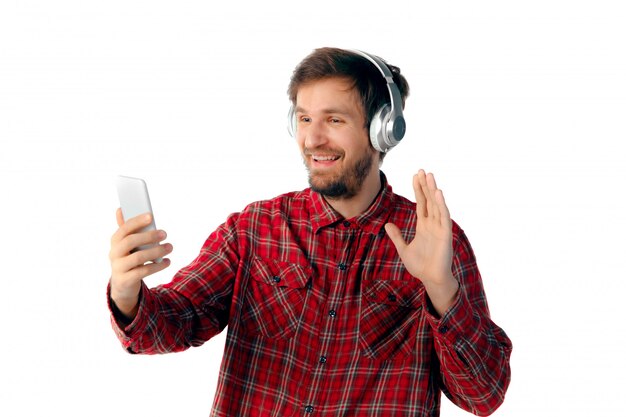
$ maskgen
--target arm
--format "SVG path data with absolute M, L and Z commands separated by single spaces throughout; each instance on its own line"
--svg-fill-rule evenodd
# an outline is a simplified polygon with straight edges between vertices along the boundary
M 435 349 L 440 366 L 440 377 L 442 389 L 448 398 L 460 407 L 477 415 L 488 415 L 494 412 L 502 403 L 510 381 L 510 366 L 509 362 L 512 348 L 511 342 L 503 330 L 493 323 L 491 319 L 480 275 L 472 249 L 463 231 L 455 225 L 454 254 L 452 265 L 453 276 L 460 282 L 460 289 L 452 305 L 441 317 L 431 308 L 426 307 L 427 317 L 433 329 Z
M 452 221 L 442 193 L 437 187 L 433 175 L 420 170 L 413 180 L 416 202 L 417 220 L 415 238 L 409 243 L 405 242 L 398 227 L 392 224 L 386 225 L 386 230 L 407 270 L 424 284 L 427 296 L 427 317 L 433 329 L 435 350 L 439 361 L 442 389 L 451 400 L 464 409 L 478 415 L 490 415 L 502 402 L 510 380 L 509 358 L 511 351 L 511 343 L 502 330 L 491 322 L 482 283 L 471 247 L 464 234 Z
M 112 278 L 108 288 L 109 300 L 114 331 L 128 352 L 149 354 L 173 352 L 200 345 L 221 331 L 227 325 L 232 287 L 238 262 L 235 249 L 236 237 L 234 230 L 235 216 L 231 216 L 228 223 L 217 229 L 206 241 L 199 255 L 190 265 L 178 272 L 170 283 L 149 289 L 140 279 L 136 297 L 136 303 L 133 307 L 134 313 L 131 317 L 119 307 L 114 290 L 117 281 Z

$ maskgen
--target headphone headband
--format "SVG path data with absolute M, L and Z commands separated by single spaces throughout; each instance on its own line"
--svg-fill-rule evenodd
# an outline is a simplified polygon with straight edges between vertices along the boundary
M 400 92 L 393 79 L 393 75 L 386 64 L 381 59 L 374 55 L 371 55 L 359 50 L 353 49 L 348 51 L 350 51 L 363 57 L 370 61 L 381 73 L 386 82 L 391 100 L 391 113 L 395 112 L 400 116 L 402 116 L 402 101 Z

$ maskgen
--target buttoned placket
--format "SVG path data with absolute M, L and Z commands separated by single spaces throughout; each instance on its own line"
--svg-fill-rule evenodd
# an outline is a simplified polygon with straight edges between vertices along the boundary
M 304 415 L 311 415 L 315 412 L 317 403 L 315 399 L 319 399 L 319 391 L 323 386 L 324 374 L 328 362 L 332 361 L 333 341 L 341 311 L 340 308 L 347 282 L 350 278 L 351 268 L 351 263 L 354 257 L 355 249 L 352 244 L 358 240 L 356 235 L 362 231 L 347 220 L 337 225 L 338 231 L 344 242 L 341 246 L 335 266 L 335 274 L 330 284 L 330 289 L 325 306 L 325 312 L 322 325 L 320 329 L 320 339 L 318 356 L 316 358 L 316 363 L 311 365 L 312 373 L 311 378 L 312 382 L 308 400 L 303 406 Z

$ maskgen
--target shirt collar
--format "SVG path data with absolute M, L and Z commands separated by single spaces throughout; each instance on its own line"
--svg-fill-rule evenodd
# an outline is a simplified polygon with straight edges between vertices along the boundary
M 345 227 L 358 227 L 367 232 L 377 234 L 383 232 L 384 225 L 386 224 L 390 214 L 390 209 L 393 205 L 394 195 L 384 173 L 380 170 L 381 184 L 381 190 L 366 211 L 359 215 L 350 219 L 346 219 L 336 211 L 332 207 L 324 198 L 320 193 L 314 191 L 309 188 L 311 222 L 315 235 L 321 228 L 335 225 L 341 222 L 349 221 L 350 225 Z

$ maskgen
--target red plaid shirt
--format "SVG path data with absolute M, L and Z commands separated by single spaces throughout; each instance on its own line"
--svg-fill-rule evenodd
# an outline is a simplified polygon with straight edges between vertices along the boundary
M 440 319 L 434 314 L 422 284 L 405 269 L 383 227 L 388 221 L 400 226 L 406 240 L 413 239 L 416 219 L 415 204 L 393 193 L 383 176 L 384 188 L 367 211 L 356 218 L 344 219 L 318 194 L 308 189 L 249 205 L 242 213 L 233 214 L 206 240 L 197 259 L 176 274 L 171 283 L 150 289 L 142 287 L 139 311 L 132 323 L 121 323 L 112 304 L 114 331 L 129 352 L 151 354 L 179 351 L 202 344 L 228 326 L 228 332 L 212 416 L 439 416 L 441 390 L 458 406 L 479 415 L 491 414 L 502 402 L 509 382 L 511 344 L 505 333 L 491 321 L 479 272 L 469 243 L 462 229 L 453 224 L 453 273 L 460 283 L 460 291 L 452 307 Z

